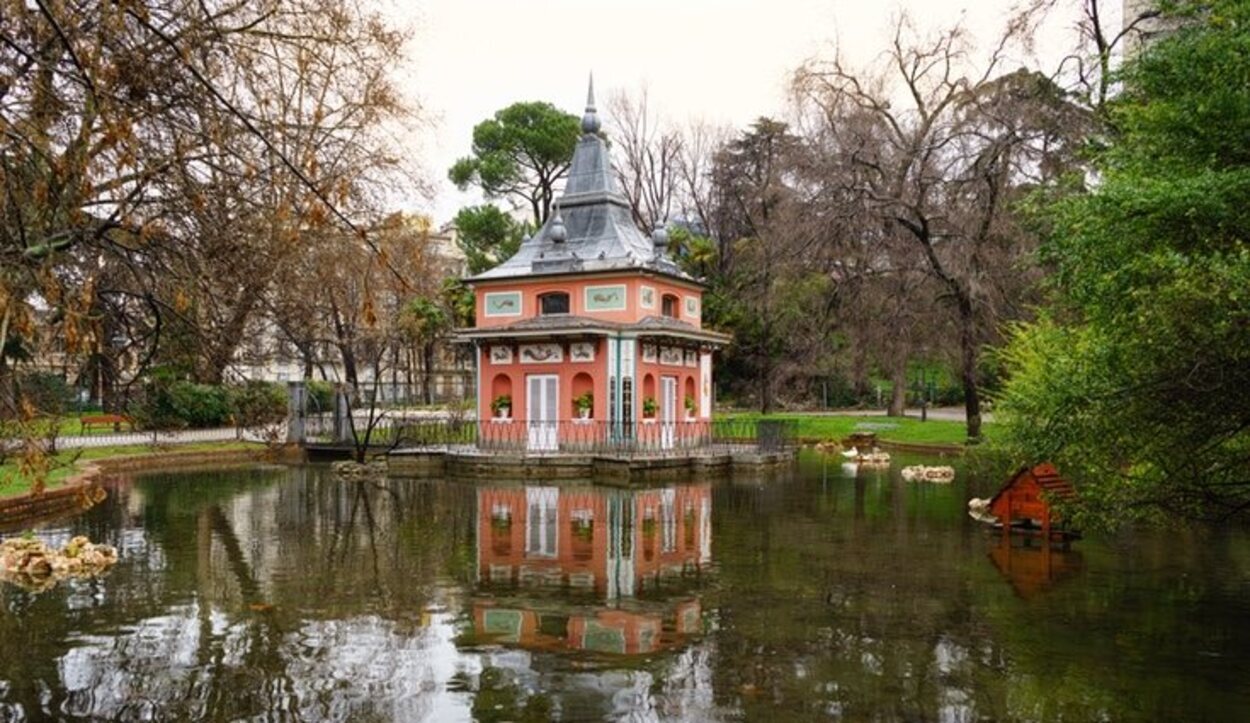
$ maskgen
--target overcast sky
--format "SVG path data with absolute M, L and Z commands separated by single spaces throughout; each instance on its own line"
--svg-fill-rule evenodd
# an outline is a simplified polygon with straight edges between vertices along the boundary
M 412 150 L 434 188 L 432 200 L 413 195 L 405 201 L 409 211 L 429 213 L 440 224 L 450 219 L 461 206 L 481 200 L 477 194 L 458 192 L 447 179 L 446 171 L 457 158 L 468 154 L 473 126 L 514 101 L 545 100 L 580 116 L 589 72 L 594 71 L 600 103 L 614 90 L 647 87 L 653 107 L 675 122 L 696 118 L 742 127 L 761 115 L 786 116 L 786 85 L 793 70 L 812 56 L 832 57 L 835 51 L 858 66 L 880 57 L 899 11 L 908 11 L 922 30 L 938 30 L 961 20 L 986 44 L 998 34 L 1014 2 L 989 0 L 889 0 L 879 3 L 857 0 L 382 0 L 390 13 L 414 30 L 410 67 L 402 70 L 403 84 L 423 106 L 430 124 L 415 137 Z M 1064 14 L 1052 16 L 1036 37 L 1036 57 L 1015 59 L 1051 69 L 1074 44 L 1074 0 Z

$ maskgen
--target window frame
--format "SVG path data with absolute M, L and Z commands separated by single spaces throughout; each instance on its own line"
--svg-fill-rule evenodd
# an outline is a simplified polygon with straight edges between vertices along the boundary
M 680 318 L 681 312 L 681 299 L 676 294 L 666 293 L 661 296 L 660 310 L 663 317 L 676 319 Z
M 557 290 L 540 293 L 537 298 L 538 316 L 567 315 L 571 313 L 571 294 L 565 291 Z M 545 301 L 552 299 L 557 299 L 562 297 L 564 300 L 564 311 L 556 311 L 548 312 L 545 307 Z

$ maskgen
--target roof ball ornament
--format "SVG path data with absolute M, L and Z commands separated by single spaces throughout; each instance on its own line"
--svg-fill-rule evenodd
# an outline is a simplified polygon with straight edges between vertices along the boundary
M 667 250 L 669 239 L 665 225 L 659 222 L 654 228 L 651 237 L 654 247 L 655 256 L 659 258 L 664 256 Z
M 558 206 L 557 206 L 548 231 L 548 235 L 551 240 L 556 243 L 562 243 L 566 241 L 568 236 L 567 229 L 560 214 Z
M 601 124 L 596 111 L 594 95 L 593 76 L 591 73 L 588 90 L 587 103 L 581 123 L 583 134 L 597 134 L 601 128 Z

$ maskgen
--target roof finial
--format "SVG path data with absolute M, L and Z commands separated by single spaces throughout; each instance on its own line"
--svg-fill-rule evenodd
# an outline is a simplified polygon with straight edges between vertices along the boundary
M 600 129 L 600 122 L 597 115 L 595 104 L 593 78 L 593 71 L 590 75 L 588 88 L 587 103 L 581 125 L 584 134 L 596 134 Z
M 669 240 L 666 225 L 661 222 L 657 222 L 653 230 L 651 237 L 654 248 L 654 254 L 655 258 L 660 259 L 665 257 Z
M 554 243 L 562 243 L 567 240 L 567 229 L 560 213 L 559 202 L 554 203 L 554 212 L 548 232 L 548 236 Z

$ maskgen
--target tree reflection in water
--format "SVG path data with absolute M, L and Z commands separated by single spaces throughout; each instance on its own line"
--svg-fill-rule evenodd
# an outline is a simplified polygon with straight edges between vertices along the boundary
M 314 468 L 274 468 L 148 477 L 116 488 L 108 501 L 55 536 L 86 529 L 121 548 L 124 559 L 112 575 L 97 584 L 75 583 L 64 594 L 33 596 L 6 588 L 0 638 L 5 650 L 29 650 L 24 661 L 6 655 L 0 665 L 0 702 L 13 717 L 65 716 L 218 720 L 288 711 L 301 718 L 349 720 L 490 718 L 484 702 L 511 699 L 500 711 L 546 718 L 552 703 L 533 693 L 547 673 L 535 671 L 532 658 L 488 641 L 474 641 L 474 606 L 504 589 L 480 583 L 476 540 L 480 499 L 492 491 L 466 484 L 393 480 L 376 483 L 338 482 Z M 594 641 L 614 636 L 621 619 L 659 621 L 670 576 L 686 574 L 708 559 L 658 553 L 613 584 L 612 598 L 581 598 L 580 581 L 568 588 L 577 600 L 564 616 L 580 625 L 580 639 Z M 555 687 L 572 686 L 562 710 L 593 709 L 598 716 L 623 705 L 615 695 L 617 672 L 558 673 Z M 606 539 L 607 517 L 599 526 L 581 518 L 582 532 L 560 534 L 559 555 L 543 559 L 557 565 L 567 558 L 605 578 L 604 557 L 587 539 Z M 649 652 L 674 643 L 676 625 L 694 626 L 674 602 L 667 627 L 657 622 L 644 646 Z M 635 518 L 623 491 L 575 498 L 605 511 L 608 498 L 622 520 Z M 617 529 L 614 545 L 617 556 L 645 543 L 666 550 L 657 527 L 654 540 L 634 540 Z M 635 586 L 652 597 L 637 610 L 622 610 L 623 584 Z M 661 494 L 634 507 L 671 517 Z M 627 673 L 630 688 L 648 688 L 656 676 L 638 671 Z M 559 591 L 545 589 L 544 612 L 561 606 Z M 703 485 L 700 509 L 706 528 L 709 498 Z
M 754 719 L 823 720 L 832 717 L 899 719 L 1233 719 L 1250 699 L 1250 587 L 1250 544 L 1243 533 L 1138 533 L 1112 541 L 1082 540 L 1071 550 L 1005 547 L 964 514 L 967 497 L 987 495 L 994 482 L 960 477 L 953 486 L 906 483 L 892 470 L 841 470 L 840 460 L 806 456 L 795 478 L 622 490 L 581 485 L 392 480 L 376 484 L 335 481 L 318 468 L 267 468 L 146 476 L 117 487 L 104 503 L 68 524 L 40 531 L 54 543 L 79 533 L 119 547 L 121 562 L 106 578 L 69 583 L 37 596 L 9 586 L 0 592 L 0 720 L 60 718 L 218 720 L 256 717 L 340 720 Z

